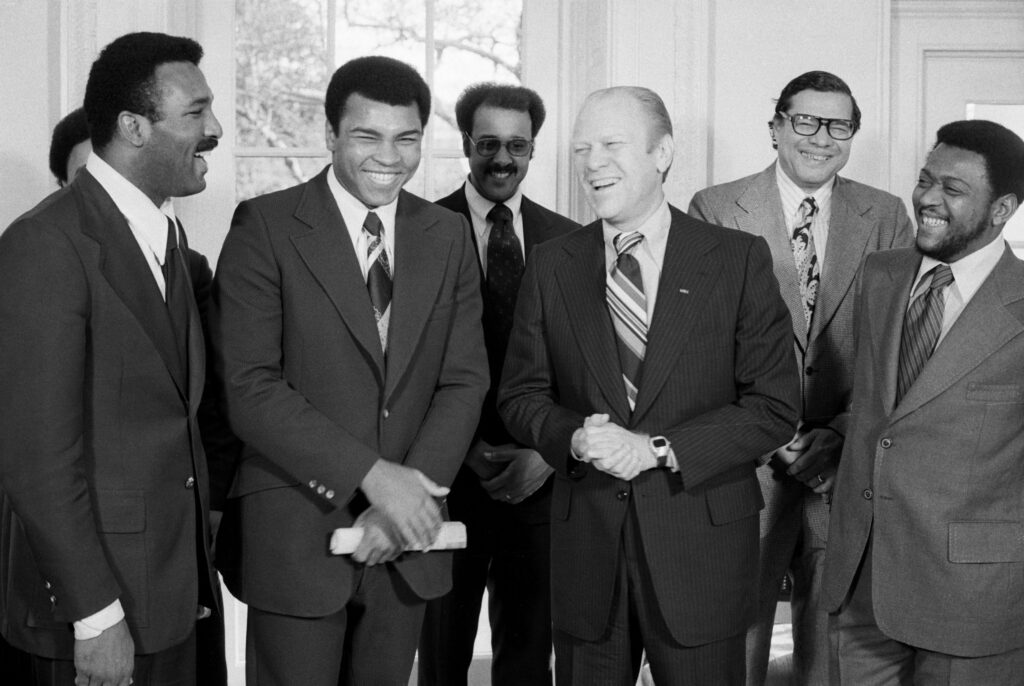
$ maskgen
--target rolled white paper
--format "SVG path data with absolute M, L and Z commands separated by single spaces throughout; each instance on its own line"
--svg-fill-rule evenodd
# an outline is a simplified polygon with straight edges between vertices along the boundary
M 467 539 L 466 527 L 463 523 L 447 521 L 442 523 L 436 539 L 429 550 L 448 550 L 465 548 Z M 339 528 L 334 531 L 330 543 L 330 550 L 332 554 L 339 555 L 353 554 L 361 541 L 364 531 L 362 527 L 353 527 L 351 528 Z M 406 551 L 418 551 L 423 549 L 419 546 L 406 547 Z

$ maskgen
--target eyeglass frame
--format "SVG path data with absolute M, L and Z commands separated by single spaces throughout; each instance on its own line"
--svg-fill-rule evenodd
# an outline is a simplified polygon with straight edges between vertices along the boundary
M 798 113 L 791 115 L 784 111 L 780 110 L 776 114 L 789 121 L 791 125 L 792 130 L 798 135 L 809 137 L 816 135 L 820 130 L 822 126 L 825 126 L 827 134 L 836 141 L 844 141 L 852 139 L 859 129 L 856 124 L 852 119 L 832 118 L 825 118 L 803 113 Z M 806 117 L 817 122 L 817 127 L 813 132 L 807 133 L 802 133 L 796 129 L 796 117 Z M 835 136 L 831 130 L 831 124 L 834 122 L 841 122 L 849 125 L 851 133 L 847 138 L 841 138 Z
M 496 137 L 486 137 L 476 140 L 467 132 L 463 131 L 463 135 L 469 140 L 478 154 L 483 157 L 490 158 L 496 156 L 503 147 L 509 155 L 513 157 L 524 157 L 532 155 L 535 145 L 533 139 L 518 138 L 514 138 L 504 141 Z M 518 143 L 523 142 L 529 145 L 527 150 L 521 154 L 513 153 L 509 146 L 514 143 Z M 493 153 L 489 154 L 480 149 L 481 144 L 485 144 L 492 141 L 497 142 L 498 146 Z

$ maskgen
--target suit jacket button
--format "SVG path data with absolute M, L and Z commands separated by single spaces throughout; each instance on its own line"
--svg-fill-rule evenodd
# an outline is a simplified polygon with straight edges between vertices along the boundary
M 52 588 L 52 584 L 48 581 L 44 581 L 44 585 L 47 590 L 49 590 Z
M 387 419 L 389 417 L 389 413 L 390 414 L 388 409 L 384 409 L 382 415 L 384 419 Z
M 882 448 L 887 449 L 891 447 L 893 443 L 893 441 L 889 438 L 885 438 L 881 439 L 880 444 Z
M 189 476 L 185 481 L 184 485 L 186 489 L 190 489 L 194 488 L 195 483 L 195 479 L 193 476 Z
M 816 370 L 811 366 L 807 366 L 805 370 L 806 375 L 810 376 L 814 374 Z
M 870 489 L 864 489 L 862 493 L 863 498 L 867 500 L 871 500 L 873 497 L 873 493 L 872 489 L 868 488 Z
M 625 501 L 628 497 L 628 492 L 624 490 L 621 490 L 623 491 L 619 491 L 616 495 L 616 498 L 620 501 Z

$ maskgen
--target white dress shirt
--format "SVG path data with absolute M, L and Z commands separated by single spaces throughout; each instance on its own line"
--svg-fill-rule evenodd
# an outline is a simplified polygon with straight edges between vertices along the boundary
M 784 171 L 777 161 L 776 166 L 776 179 L 788 232 L 787 236 L 791 239 L 799 217 L 799 208 L 803 200 L 809 196 L 814 198 L 818 209 L 812 221 L 811 229 L 820 275 L 824 274 L 826 250 L 830 225 L 832 195 L 835 183 L 835 177 L 811 193 L 799 187 Z

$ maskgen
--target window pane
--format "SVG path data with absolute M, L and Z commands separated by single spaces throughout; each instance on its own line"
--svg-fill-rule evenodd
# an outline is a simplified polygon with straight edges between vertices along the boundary
M 323 99 L 331 71 L 327 53 L 325 17 L 321 0 L 236 0 L 236 145 L 242 147 L 323 147 Z
M 325 156 L 321 158 L 294 158 L 242 157 L 236 159 L 236 203 L 259 195 L 289 187 L 310 179 L 322 170 L 330 160 Z

